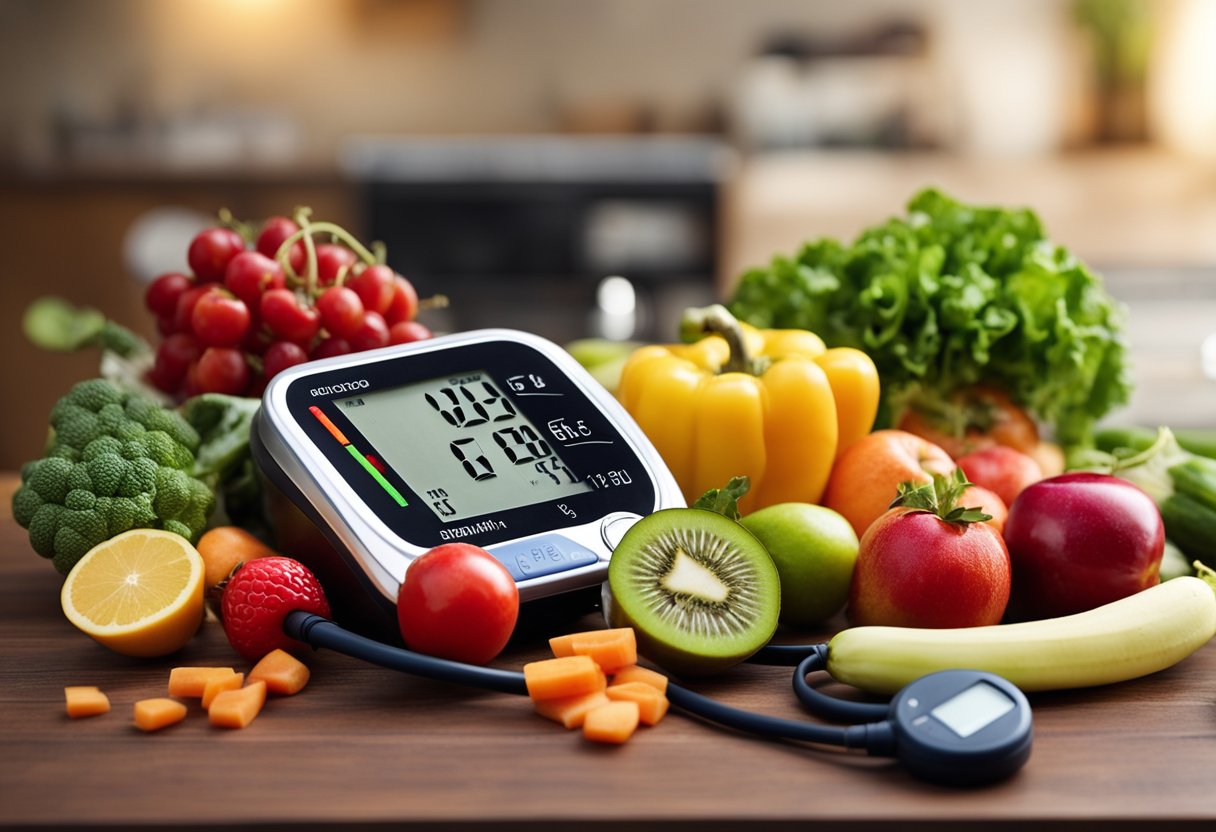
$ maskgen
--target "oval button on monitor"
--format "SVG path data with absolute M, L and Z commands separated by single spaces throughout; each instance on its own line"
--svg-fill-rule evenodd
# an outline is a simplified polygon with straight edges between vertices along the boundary
M 624 535 L 641 517 L 637 514 L 620 512 L 608 515 L 601 523 L 601 533 L 602 539 L 610 552 L 614 550 Z

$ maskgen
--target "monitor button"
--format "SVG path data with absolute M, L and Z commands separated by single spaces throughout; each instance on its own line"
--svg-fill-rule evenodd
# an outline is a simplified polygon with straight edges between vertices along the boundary
M 601 523 L 601 536 L 609 552 L 614 550 L 624 535 L 641 517 L 632 513 L 619 512 L 608 515 Z
M 493 556 L 503 563 L 516 581 L 529 580 L 595 563 L 598 559 L 595 553 L 569 539 L 559 535 L 550 534 L 487 549 Z

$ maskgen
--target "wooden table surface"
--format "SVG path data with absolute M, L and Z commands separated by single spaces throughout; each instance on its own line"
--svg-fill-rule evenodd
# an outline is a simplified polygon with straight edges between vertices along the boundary
M 157 734 L 143 734 L 130 721 L 133 701 L 164 694 L 169 668 L 178 664 L 243 666 L 214 620 L 181 653 L 159 660 L 135 660 L 110 653 L 73 628 L 60 613 L 58 573 L 34 552 L 10 513 L 15 477 L 0 476 L 0 824 L 7 828 L 318 828 L 567 829 L 664 828 L 694 830 L 948 827 L 953 830 L 1035 822 L 1037 827 L 1108 828 L 1116 821 L 1216 828 L 1216 646 L 1208 645 L 1179 665 L 1154 676 L 1103 689 L 1033 695 L 1035 743 L 1028 765 L 1010 781 L 981 789 L 957 790 L 917 782 L 889 761 L 794 744 L 751 739 L 674 713 L 619 748 L 594 745 L 533 714 L 526 697 L 475 691 L 403 676 L 321 650 L 310 657 L 312 682 L 299 696 L 271 700 L 251 727 L 237 731 L 212 728 L 196 703 L 184 722 Z M 801 719 L 786 669 L 747 665 L 692 687 L 735 705 Z M 96 684 L 109 694 L 113 711 L 100 717 L 70 721 L 63 712 L 64 685 Z M 513 645 L 496 664 L 512 668 L 547 653 L 542 640 Z

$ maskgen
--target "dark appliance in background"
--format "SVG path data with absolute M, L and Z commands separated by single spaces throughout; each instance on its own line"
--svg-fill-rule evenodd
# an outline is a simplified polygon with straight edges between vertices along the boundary
M 712 302 L 718 261 L 720 191 L 735 158 L 727 146 L 712 139 L 655 137 L 633 138 L 538 136 L 498 138 L 433 138 L 359 137 L 347 141 L 341 157 L 345 173 L 359 183 L 367 237 L 387 244 L 389 264 L 413 281 L 422 297 L 441 293 L 450 299 L 449 309 L 429 316 L 437 329 L 460 330 L 485 327 L 511 327 L 533 332 L 560 343 L 587 336 L 671 341 L 683 306 Z

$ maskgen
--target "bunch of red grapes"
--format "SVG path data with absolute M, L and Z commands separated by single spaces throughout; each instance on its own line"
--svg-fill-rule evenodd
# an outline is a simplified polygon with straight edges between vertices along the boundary
M 306 361 L 429 338 L 432 332 L 415 318 L 421 304 L 412 283 L 383 263 L 383 251 L 371 252 L 347 231 L 332 223 L 310 221 L 307 209 L 300 209 L 293 218 L 272 216 L 257 231 L 224 225 L 207 228 L 193 238 L 186 257 L 192 274 L 173 272 L 160 275 L 146 288 L 145 305 L 157 318 L 161 340 L 147 378 L 154 386 L 180 400 L 205 392 L 259 397 L 267 382 L 280 371 Z

